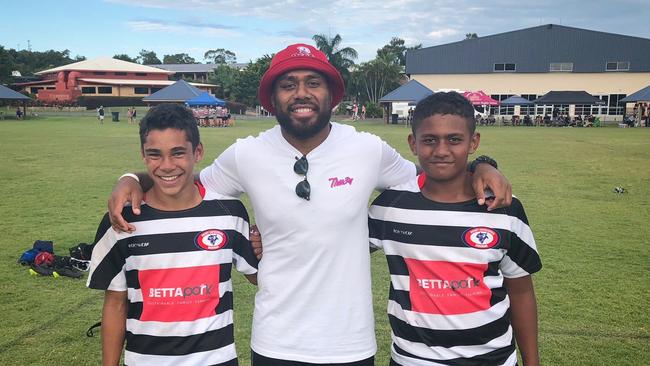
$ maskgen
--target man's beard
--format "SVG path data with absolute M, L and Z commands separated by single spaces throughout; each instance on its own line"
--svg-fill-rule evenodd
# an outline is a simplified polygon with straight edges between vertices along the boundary
M 298 139 L 307 139 L 313 137 L 317 134 L 329 124 L 331 116 L 331 111 L 329 110 L 324 111 L 318 110 L 318 118 L 315 124 L 310 125 L 306 125 L 299 122 L 293 123 L 289 115 L 280 110 L 276 110 L 276 119 L 284 131 L 290 135 Z

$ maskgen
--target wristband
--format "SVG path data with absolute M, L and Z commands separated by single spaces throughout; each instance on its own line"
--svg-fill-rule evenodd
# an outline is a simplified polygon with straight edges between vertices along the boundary
M 140 183 L 140 181 L 137 175 L 132 173 L 128 173 L 121 175 L 118 179 L 118 181 L 125 177 L 130 177 L 134 179 L 139 183 Z
M 488 156 L 484 155 L 481 155 L 471 162 L 468 167 L 468 170 L 471 174 L 475 172 L 477 166 L 481 163 L 486 163 L 492 166 L 496 169 L 498 169 L 498 166 L 496 161 Z

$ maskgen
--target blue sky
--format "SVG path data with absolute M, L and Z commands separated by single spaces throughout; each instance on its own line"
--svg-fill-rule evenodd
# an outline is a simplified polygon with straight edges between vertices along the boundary
M 311 36 L 315 34 L 342 35 L 344 46 L 354 47 L 359 53 L 358 63 L 374 58 L 376 51 L 395 37 L 405 39 L 408 45 L 421 44 L 426 47 L 462 40 L 468 31 L 483 36 L 550 23 L 646 38 L 650 38 L 650 3 L 646 0 L 573 1 L 567 0 L 527 1 L 505 0 L 481 1 L 457 0 L 388 0 L 380 1 L 358 0 L 287 0 L 283 1 L 261 0 L 111 0 L 9 1 L 2 5 L 4 17 L 0 25 L 0 44 L 6 48 L 26 49 L 29 43 L 34 51 L 70 49 L 71 56 L 81 55 L 90 58 L 125 53 L 133 57 L 142 49 L 155 51 L 161 60 L 165 54 L 186 53 L 203 63 L 203 53 L 209 49 L 224 48 L 235 52 L 238 62 L 247 62 L 266 54 L 274 53 L 292 43 L 312 43 Z

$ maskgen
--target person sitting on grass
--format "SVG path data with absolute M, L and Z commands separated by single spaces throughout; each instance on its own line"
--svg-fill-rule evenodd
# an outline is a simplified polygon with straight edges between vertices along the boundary
M 154 186 L 146 192 L 138 217 L 128 208 L 122 212 L 135 226 L 135 232 L 118 234 L 112 229 L 107 214 L 103 219 L 97 232 L 87 285 L 91 288 L 105 290 L 102 318 L 102 365 L 118 365 L 126 338 L 124 363 L 128 365 L 237 365 L 237 359 L 234 342 L 231 270 L 232 265 L 255 284 L 258 263 L 249 241 L 249 217 L 241 201 L 211 192 L 194 180 L 194 168 L 204 155 L 196 122 L 191 111 L 178 104 L 162 104 L 151 109 L 140 122 L 141 155 Z
M 391 277 L 388 312 L 392 332 L 391 365 L 517 365 L 515 338 L 525 366 L 539 365 L 537 309 L 531 274 L 541 269 L 541 263 L 522 203 L 514 197 L 511 206 L 488 212 L 486 205 L 479 205 L 470 184 L 473 164 L 467 169 L 468 156 L 477 150 L 481 136 L 475 132 L 475 120 L 471 104 L 457 92 L 434 94 L 419 102 L 415 109 L 411 135 L 407 138 L 411 149 L 418 158 L 423 173 L 409 182 L 388 189 L 376 198 L 369 211 L 369 229 L 371 246 L 384 249 Z

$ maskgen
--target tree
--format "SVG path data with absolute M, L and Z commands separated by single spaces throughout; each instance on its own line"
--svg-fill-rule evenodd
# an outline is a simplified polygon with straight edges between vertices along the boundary
M 122 60 L 124 61 L 136 63 L 138 62 L 138 57 L 132 58 L 126 54 L 117 54 L 112 57 L 115 59 Z
M 215 93 L 216 96 L 223 99 L 232 99 L 233 89 L 237 86 L 240 75 L 240 71 L 228 65 L 223 64 L 218 66 L 215 70 L 214 74 L 208 79 L 209 83 L 216 84 L 218 85 L 217 91 Z
M 50 50 L 42 52 L 34 52 L 27 50 L 16 51 L 15 49 L 9 49 L 8 52 L 10 57 L 13 61 L 14 66 L 13 69 L 21 72 L 22 75 L 29 75 L 35 72 L 68 64 L 85 59 L 81 56 L 76 56 L 76 59 L 71 59 L 69 50 L 60 51 Z
M 236 62 L 236 56 L 234 52 L 221 48 L 213 50 L 209 50 L 204 53 L 204 61 L 209 62 L 216 64 L 232 64 Z
M 161 60 L 159 59 L 154 51 L 150 51 L 142 49 L 139 54 L 139 58 L 142 64 L 162 64 Z
M 193 64 L 197 61 L 186 53 L 177 53 L 179 54 L 165 55 L 164 54 L 163 63 L 166 64 Z
M 249 106 L 253 106 L 259 103 L 256 97 L 260 81 L 263 75 L 268 69 L 273 55 L 265 55 L 253 62 L 251 61 L 245 70 L 241 71 L 239 75 L 236 79 L 231 92 L 231 96 L 237 101 L 244 103 Z
M 477 33 L 466 33 L 465 38 L 466 40 L 471 39 L 477 39 L 478 37 Z
M 9 83 L 11 80 L 11 73 L 14 67 L 13 60 L 10 54 L 4 47 L 0 46 L 0 83 Z
M 319 34 L 312 37 L 312 38 L 316 43 L 316 47 L 326 55 L 329 61 L 341 74 L 347 85 L 350 78 L 349 68 L 355 64 L 354 60 L 359 56 L 356 50 L 350 47 L 340 48 L 342 40 L 342 37 L 338 34 L 331 38 L 325 35 Z
M 377 56 L 374 60 L 361 64 L 352 74 L 351 83 L 353 87 L 358 93 L 363 94 L 370 102 L 377 103 L 379 99 L 390 91 L 398 87 L 401 73 L 402 67 L 399 63 L 399 59 L 395 54 L 389 53 L 385 53 Z
M 377 51 L 377 56 L 382 57 L 388 54 L 393 55 L 398 58 L 400 66 L 406 66 L 406 50 L 412 50 L 419 49 L 423 46 L 420 44 L 410 47 L 406 47 L 403 39 L 397 37 L 393 37 L 389 43 Z

